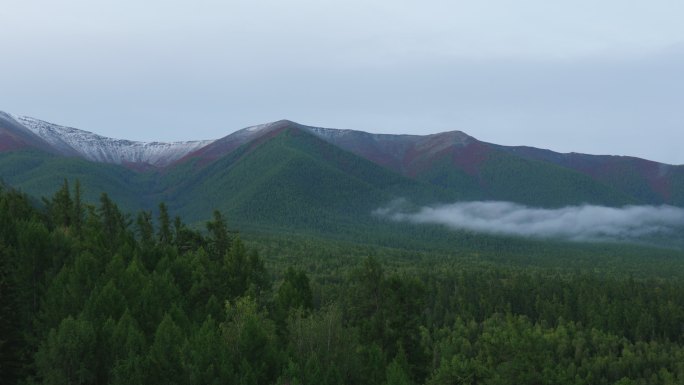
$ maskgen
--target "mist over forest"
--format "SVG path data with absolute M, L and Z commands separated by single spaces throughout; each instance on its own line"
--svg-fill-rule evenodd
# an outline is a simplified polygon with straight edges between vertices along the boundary
M 591 205 L 569 206 L 552 209 L 530 207 L 510 202 L 489 201 L 462 202 L 416 208 L 407 208 L 411 205 L 404 200 L 397 200 L 384 207 L 374 210 L 372 214 L 395 221 L 403 221 L 420 224 L 440 224 L 456 230 L 467 230 L 482 233 L 542 238 L 551 238 L 575 241 L 626 241 L 636 242 L 647 237 L 657 235 L 678 237 L 684 230 L 684 209 L 671 206 L 635 206 L 613 207 Z

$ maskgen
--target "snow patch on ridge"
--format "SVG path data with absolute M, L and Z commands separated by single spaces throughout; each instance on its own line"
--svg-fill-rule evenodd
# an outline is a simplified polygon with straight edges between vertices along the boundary
M 334 129 L 330 128 L 312 127 L 307 127 L 309 131 L 320 137 L 324 138 L 328 138 L 332 139 L 342 137 L 352 133 L 357 132 L 356 131 L 345 129 Z M 372 135 L 374 134 L 369 134 Z
M 272 123 L 265 123 L 267 124 L 263 124 L 252 126 L 245 128 L 246 131 L 252 133 L 261 131 L 268 128 L 274 124 Z
M 24 116 L 12 116 L 19 122 L 61 152 L 65 154 L 77 154 L 88 160 L 92 161 L 119 164 L 128 163 L 136 163 L 147 164 L 159 167 L 163 167 L 168 165 L 188 154 L 213 142 L 213 140 L 170 142 L 144 142 L 116 139 L 102 136 L 86 131 L 54 124 Z

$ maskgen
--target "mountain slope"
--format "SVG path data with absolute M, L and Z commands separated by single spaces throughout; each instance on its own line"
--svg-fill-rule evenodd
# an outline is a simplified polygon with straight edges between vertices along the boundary
M 185 215 L 204 212 L 216 207 L 246 224 L 294 229 L 304 229 L 331 232 L 342 227 L 352 227 L 361 223 L 370 223 L 376 220 L 370 215 L 373 210 L 392 199 L 403 197 L 423 202 L 454 198 L 448 191 L 408 179 L 318 139 L 300 126 L 290 122 L 283 122 L 256 140 L 243 145 L 219 160 L 203 168 L 167 195 Z M 173 169 L 164 178 L 176 179 Z
M 550 207 L 586 203 L 617 205 L 640 202 L 639 198 L 597 179 L 573 169 L 539 159 L 516 156 L 498 146 L 479 141 L 459 131 L 448 132 L 426 136 L 369 134 L 350 130 L 310 129 L 320 138 L 365 158 L 387 167 L 410 178 L 430 183 L 457 192 L 466 199 L 477 200 L 485 199 L 506 200 L 533 205 Z
M 51 152 L 64 156 L 79 157 L 89 161 L 107 163 L 128 165 L 133 168 L 164 167 L 178 160 L 187 154 L 212 143 L 212 140 L 198 141 L 172 142 L 142 142 L 116 139 L 105 137 L 86 131 L 54 124 L 33 118 L 0 113 L 0 122 L 3 126 L 12 127 L 17 132 L 22 132 L 27 139 L 22 138 L 23 146 L 15 144 L 13 148 L 33 148 Z
M 444 189 L 409 179 L 336 147 L 312 135 L 300 126 L 290 122 L 284 122 L 263 135 L 236 148 L 232 152 L 213 162 L 199 165 L 201 159 L 191 159 L 160 172 L 140 173 L 119 165 L 92 162 L 35 151 L 15 151 L 0 153 L 0 174 L 7 183 L 35 196 L 51 195 L 64 180 L 80 179 L 86 201 L 97 202 L 100 192 L 105 191 L 128 211 L 143 209 L 154 210 L 158 202 L 165 201 L 173 213 L 182 215 L 192 222 L 206 220 L 214 209 L 220 209 L 229 219 L 230 223 L 240 228 L 264 231 L 312 233 L 349 239 L 350 233 L 372 239 L 372 233 L 389 232 L 388 228 L 401 228 L 405 226 L 388 223 L 372 215 L 373 210 L 396 198 L 406 198 L 420 204 L 457 199 L 455 195 Z
M 33 150 L 25 150 L 0 153 L 0 178 L 5 183 L 21 190 L 35 197 L 51 196 L 62 184 L 65 180 L 72 182 L 78 179 L 82 187 L 82 194 L 84 201 L 93 203 L 98 202 L 101 193 L 105 192 L 121 205 L 125 211 L 132 212 L 150 206 L 148 174 L 141 174 L 119 165 L 90 162 L 76 157 L 65 157 Z
M 34 149 L 46 152 L 53 152 L 49 143 L 45 141 L 37 135 L 15 120 L 14 117 L 4 112 L 0 111 L 0 152 L 13 151 L 23 149 Z
M 217 140 L 170 143 L 145 143 L 107 138 L 88 132 L 52 124 L 35 119 L 0 113 L 0 178 L 34 195 L 47 195 L 65 178 L 80 179 L 99 191 L 114 192 L 129 208 L 151 208 L 161 199 L 188 217 L 199 220 L 208 217 L 213 208 L 218 208 L 256 226 L 329 228 L 368 219 L 368 213 L 395 198 L 404 198 L 416 204 L 434 204 L 465 200 L 505 200 L 534 206 L 553 207 L 586 203 L 619 206 L 627 204 L 684 204 L 684 167 L 666 165 L 635 158 L 564 154 L 534 148 L 501 146 L 480 141 L 460 131 L 455 131 L 423 136 L 374 134 L 357 131 L 311 127 L 284 120 L 243 129 Z
M 511 147 L 492 145 L 506 152 L 522 158 L 547 162 L 585 174 L 605 184 L 624 192 L 640 202 L 654 204 L 668 203 L 678 205 L 684 205 L 684 192 L 681 187 L 684 186 L 684 166 L 675 166 L 629 156 L 612 156 L 571 153 L 564 154 L 546 150 L 523 146 Z

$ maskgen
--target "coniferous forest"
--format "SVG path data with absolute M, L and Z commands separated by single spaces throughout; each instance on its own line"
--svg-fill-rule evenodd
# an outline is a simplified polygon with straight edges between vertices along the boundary
M 0 191 L 0 380 L 1 384 L 354 384 L 684 384 L 684 282 L 679 274 L 634 274 L 613 263 L 600 269 L 564 269 L 419 258 L 410 261 L 371 251 L 359 258 L 347 257 L 343 249 L 326 258 L 309 258 L 293 246 L 290 258 L 271 258 L 259 240 L 247 242 L 217 210 L 201 227 L 188 225 L 160 202 L 158 210 L 129 215 L 104 193 L 96 204 L 82 202 L 79 182 L 66 183 L 51 197 L 39 202 L 4 186 Z M 683 262 L 643 256 L 644 272 L 661 262 L 667 271 Z

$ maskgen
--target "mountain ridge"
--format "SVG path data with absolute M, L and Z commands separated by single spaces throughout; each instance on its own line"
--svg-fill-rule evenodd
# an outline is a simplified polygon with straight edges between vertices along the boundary
M 4 132 L 11 132 L 6 127 L 13 126 L 15 135 L 18 131 L 17 126 L 33 134 L 42 141 L 39 146 L 32 145 L 41 149 L 49 148 L 49 152 L 64 156 L 71 156 L 80 157 L 86 160 L 105 163 L 122 164 L 134 169 L 146 168 L 143 166 L 164 167 L 169 165 L 186 154 L 211 143 L 213 140 L 184 141 L 176 142 L 143 142 L 105 137 L 89 131 L 64 126 L 25 116 L 18 116 L 7 113 L 0 113 L 0 125 L 4 128 Z M 7 145 L 7 150 L 13 149 L 11 145 Z
M 173 142 L 155 141 L 148 142 L 106 137 L 90 131 L 64 126 L 28 116 L 22 116 L 0 111 L 0 126 L 7 123 L 8 118 L 13 120 L 19 125 L 27 129 L 50 145 L 52 139 L 57 144 L 56 136 L 63 135 L 67 132 L 86 136 L 91 140 L 111 141 L 126 145 L 134 146 L 139 145 L 185 145 L 194 144 L 198 146 L 189 148 L 186 153 L 176 159 L 166 162 L 150 163 L 155 166 L 165 167 L 216 142 L 233 140 L 242 144 L 258 135 L 246 135 L 250 132 L 259 133 L 266 129 L 288 125 L 298 126 L 335 145 L 350 150 L 356 143 L 352 144 L 348 143 L 350 137 L 357 136 L 376 143 L 383 143 L 389 147 L 392 143 L 397 147 L 407 147 L 412 141 L 416 142 L 416 146 L 424 145 L 430 141 L 438 142 L 444 139 L 453 140 L 453 145 L 463 145 L 473 142 L 483 143 L 512 152 L 528 149 L 535 151 L 553 154 L 558 157 L 570 157 L 579 155 L 590 157 L 612 157 L 640 159 L 666 166 L 677 167 L 682 165 L 669 164 L 627 155 L 589 154 L 574 152 L 562 153 L 547 149 L 521 145 L 501 145 L 481 141 L 460 130 L 453 130 L 424 135 L 410 134 L 394 134 L 372 133 L 358 130 L 329 128 L 305 125 L 286 119 L 245 127 L 218 139 L 178 141 Z M 90 159 L 84 155 L 85 160 L 122 164 L 118 159 Z M 144 159 L 132 159 L 129 163 L 144 162 Z M 531 156 L 536 159 L 543 158 L 538 156 Z M 543 160 L 549 160 L 553 157 L 547 157 Z M 239 136 L 242 140 L 236 140 Z M 356 151 L 362 153 L 361 149 Z
M 240 129 L 221 138 L 178 147 L 166 147 L 168 153 L 156 152 L 115 151 L 137 142 L 107 138 L 92 133 L 2 113 L 0 117 L 0 177 L 39 196 L 50 194 L 45 189 L 50 179 L 56 187 L 62 178 L 92 180 L 101 193 L 111 186 L 120 196 L 128 197 L 130 208 L 150 208 L 150 202 L 165 200 L 179 207 L 196 205 L 193 200 L 206 200 L 209 195 L 213 205 L 222 207 L 227 211 L 244 212 L 235 196 L 247 196 L 247 190 L 234 189 L 236 184 L 252 185 L 250 178 L 286 195 L 307 195 L 306 188 L 317 189 L 321 180 L 328 180 L 323 168 L 340 177 L 340 184 L 353 185 L 370 173 L 385 181 L 402 180 L 400 189 L 378 186 L 359 194 L 359 198 L 379 203 L 377 197 L 416 198 L 424 204 L 464 200 L 502 200 L 540 207 L 557 207 L 587 203 L 614 206 L 633 204 L 668 204 L 684 206 L 684 166 L 674 166 L 632 157 L 600 156 L 573 153 L 565 154 L 524 146 L 503 146 L 481 141 L 461 131 L 451 131 L 427 135 L 396 135 L 306 126 L 286 119 Z M 73 132 L 90 140 L 60 141 L 48 135 Z M 312 171 L 306 177 L 289 168 L 293 163 Z M 47 158 L 31 153 L 15 156 L 15 150 L 33 150 L 51 155 Z M 343 209 L 335 203 L 335 193 L 330 193 L 325 199 L 343 215 Z M 110 150 L 109 155 L 92 156 L 93 151 L 103 146 Z M 88 151 L 73 148 L 82 144 L 90 146 Z M 189 187 L 190 181 L 204 188 Z M 279 199 L 274 195 L 263 193 L 271 199 Z M 199 204 L 200 211 L 209 209 Z M 274 179 L 266 181 L 262 174 Z M 389 195 L 379 191 L 393 191 Z

